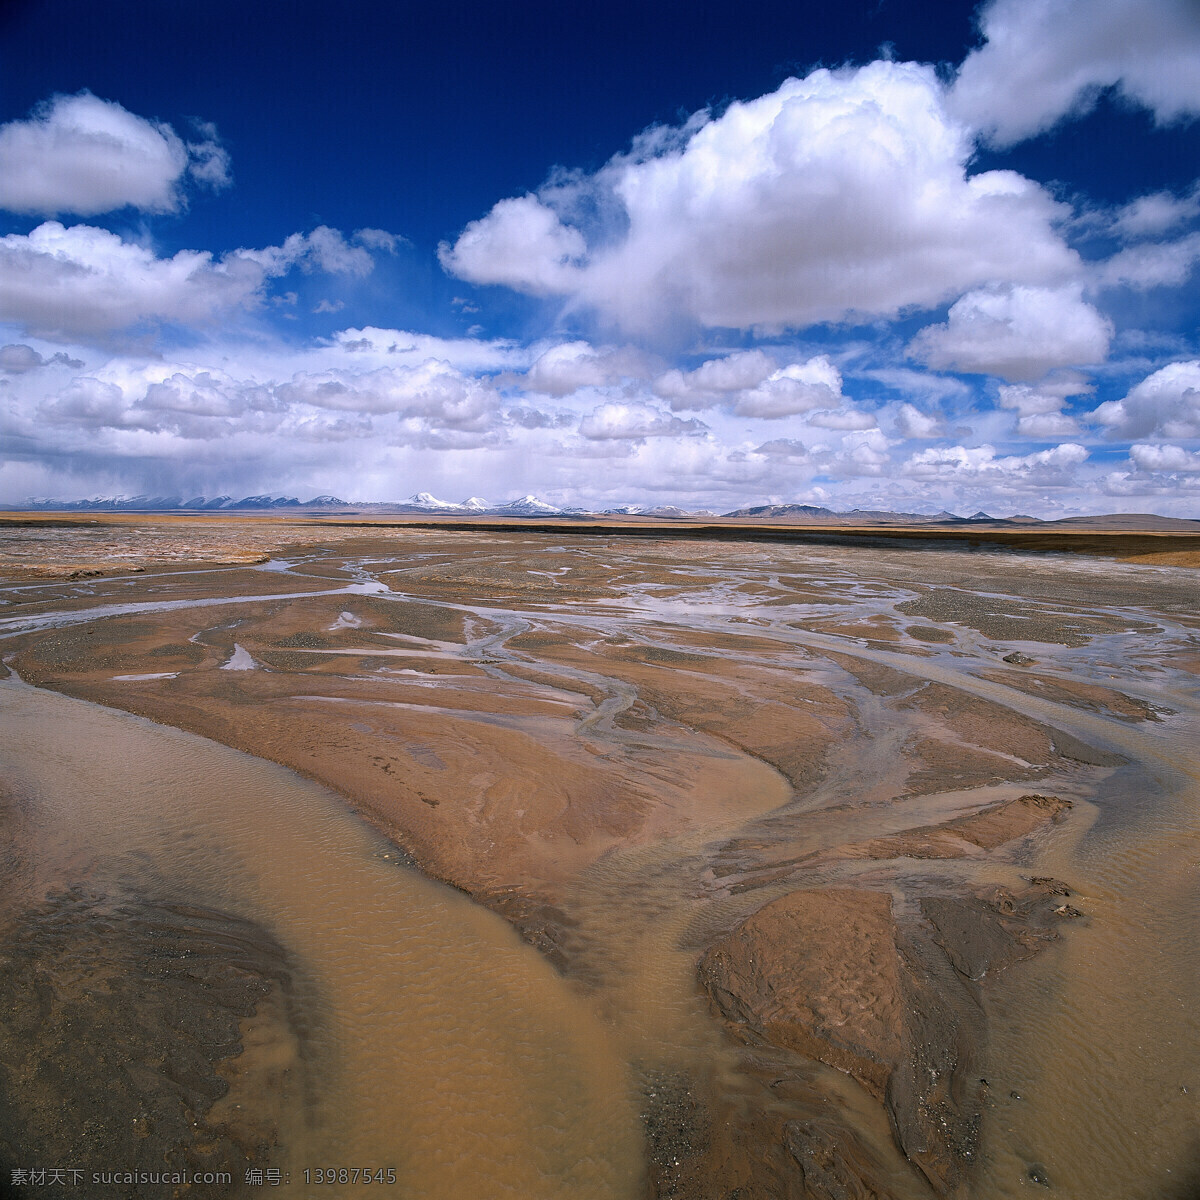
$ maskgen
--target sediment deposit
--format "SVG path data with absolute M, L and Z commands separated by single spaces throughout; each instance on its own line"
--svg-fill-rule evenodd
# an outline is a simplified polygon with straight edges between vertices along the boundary
M 458 889 L 514 927 L 602 1034 L 608 1057 L 590 1064 L 613 1096 L 608 1170 L 571 1169 L 570 1132 L 556 1131 L 546 1196 L 1008 1198 L 1047 1178 L 1067 1196 L 1188 1197 L 1200 1076 L 1193 992 L 1199 639 L 1193 571 L 997 550 L 677 541 L 519 531 L 252 529 L 230 525 L 195 557 L 86 567 L 73 530 L 37 531 L 36 551 L 0 594 L 0 645 L 15 689 L 49 689 L 209 738 L 327 785 L 387 843 L 392 862 Z M 146 952 L 147 928 L 215 965 L 213 945 L 232 946 L 238 984 L 202 970 L 186 1003 L 209 1003 L 213 1051 L 189 1068 L 193 1089 L 233 1079 L 254 1021 L 289 1049 L 280 1069 L 307 1076 L 288 1096 L 321 1125 L 321 1072 L 295 1048 L 338 1011 L 345 978 L 310 1006 L 291 980 L 318 978 L 321 964 L 265 913 L 172 907 L 170 879 L 130 880 L 119 904 L 65 857 L 51 879 L 30 866 L 40 819 L 13 784 L 4 816 L 10 871 L 0 956 L 28 979 L 63 886 L 79 887 L 65 935 L 92 947 L 96 920 L 124 949 L 94 968 L 106 979 Z M 261 1121 L 240 1121 L 218 1097 L 182 1101 L 213 1126 L 203 1153 L 300 1163 L 307 1126 L 263 1104 Z M 47 973 L 41 990 L 8 986 L 15 1011 L 64 1011 L 83 984 Z M 51 1044 L 33 1065 L 0 1042 L 4 1104 L 22 1106 L 17 1078 L 58 1062 Z M 12 1128 L 51 1151 L 62 1132 L 31 1099 Z M 148 1105 L 168 1057 L 140 1068 L 137 1104 Z M 477 1189 L 506 1174 L 482 1153 L 464 1178 Z M 420 1076 L 453 1109 L 459 1081 Z M 561 1104 L 594 1124 L 596 1097 Z M 401 996 L 370 1028 L 405 1020 Z M 237 1086 L 245 1106 L 260 1076 L 248 1071 Z M 423 1191 L 415 1151 L 407 1196 Z

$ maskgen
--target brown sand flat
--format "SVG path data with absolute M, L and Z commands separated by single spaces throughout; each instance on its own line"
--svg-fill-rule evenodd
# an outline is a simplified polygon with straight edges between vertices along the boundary
M 5 620 L 4 656 L 25 680 L 211 737 L 329 784 L 419 867 L 493 908 L 630 1030 L 653 1026 L 659 1003 L 683 1006 L 678 1046 L 629 1038 L 644 1099 L 650 1184 L 663 1197 L 967 1196 L 978 1169 L 983 1108 L 977 1065 L 988 1044 L 987 988 L 1069 932 L 1066 883 L 1028 881 L 1041 854 L 1080 817 L 1068 796 L 1087 796 L 1123 758 L 1082 727 L 1069 735 L 1050 720 L 1076 712 L 1131 728 L 1158 711 L 1103 681 L 1097 646 L 1138 646 L 1144 674 L 1187 642 L 1168 613 L 1187 610 L 1190 587 L 1177 581 L 1121 610 L 1119 580 L 1079 587 L 1070 573 L 1043 578 L 1025 559 L 913 557 L 917 550 L 802 542 L 740 543 L 728 525 L 680 545 L 678 527 L 610 525 L 374 521 L 317 528 L 301 519 L 115 519 L 9 524 L 44 556 L 12 567 Z M 97 527 L 145 570 L 66 579 L 58 570 L 90 552 Z M 1125 554 L 1132 534 L 1062 531 L 1012 543 L 1028 550 L 1048 538 Z M 1040 643 L 1056 670 L 1001 667 L 1010 642 Z M 254 570 L 236 556 L 249 553 L 291 561 L 287 571 Z M 857 1091 L 852 1103 L 820 1072 L 829 1067 Z M 89 609 L 117 603 L 139 610 L 93 618 Z M 653 953 L 634 954 L 634 931 L 644 928 Z M 801 608 L 836 604 L 837 620 Z M 191 540 L 194 568 L 174 566 Z M 955 670 L 954 683 L 922 673 Z

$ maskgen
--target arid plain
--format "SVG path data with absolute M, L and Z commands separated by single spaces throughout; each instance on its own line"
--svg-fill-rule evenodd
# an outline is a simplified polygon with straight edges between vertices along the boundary
M 0 802 L 0 1159 L 10 1165 L 230 1173 L 213 1186 L 129 1184 L 124 1196 L 258 1195 L 246 1171 L 281 1171 L 294 1195 L 362 1195 L 361 1182 L 315 1180 L 329 1168 L 394 1172 L 370 1191 L 403 1197 L 989 1200 L 1048 1193 L 1085 1200 L 1185 1200 L 1200 1194 L 1200 952 L 1194 934 L 1200 907 L 1200 575 L 1163 542 L 1150 560 L 852 536 L 754 542 L 595 531 L 273 521 L 37 518 L 0 527 Z

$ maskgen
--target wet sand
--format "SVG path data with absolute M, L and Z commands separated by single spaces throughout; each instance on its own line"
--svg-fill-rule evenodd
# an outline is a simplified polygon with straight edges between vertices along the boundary
M 71 525 L 45 529 L 0 594 L 0 650 L 17 675 L 4 685 L 7 886 L 0 952 L 10 966 L 12 1011 L 59 1014 L 33 1059 L 0 1042 L 1 1100 L 20 1116 L 0 1158 L 52 1152 L 70 1128 L 50 1119 L 71 1015 L 146 998 L 140 1038 L 161 1048 L 130 1073 L 118 1044 L 104 1050 L 132 1082 L 112 1108 L 159 1105 L 209 1131 L 173 1143 L 190 1162 L 237 1158 L 236 1195 L 248 1162 L 294 1171 L 339 1147 L 396 1148 L 399 1195 L 1004 1198 L 1049 1186 L 1066 1197 L 1194 1197 L 1200 1183 L 1197 905 L 1200 627 L 1193 570 L 1003 550 L 676 541 L 553 532 L 342 528 L 328 533 L 224 524 L 190 561 L 174 559 L 187 531 L 171 524 L 172 549 L 119 529 L 136 570 L 75 566 L 92 552 Z M 117 709 L 143 717 L 137 736 L 169 739 L 123 758 L 150 761 L 189 831 L 122 800 L 120 754 L 101 787 L 102 734 L 80 735 Z M 251 829 L 203 779 L 202 743 L 169 726 L 279 765 Z M 81 832 L 89 787 L 118 810 L 129 846 L 118 878 Z M 188 1005 L 201 1006 L 214 1030 L 173 1089 L 161 1084 Z M 138 975 L 163 941 L 206 966 L 164 992 Z M 62 929 L 82 967 L 67 980 L 45 966 Z M 420 1020 L 431 1011 L 449 1045 L 483 1047 L 447 1056 Z M 36 739 L 54 736 L 62 771 L 46 773 Z M 38 1104 L 15 1081 L 43 1079 Z M 186 840 L 213 851 L 201 871 Z M 511 1020 L 498 1034 L 497 988 Z M 341 829 L 336 853 L 320 822 Z

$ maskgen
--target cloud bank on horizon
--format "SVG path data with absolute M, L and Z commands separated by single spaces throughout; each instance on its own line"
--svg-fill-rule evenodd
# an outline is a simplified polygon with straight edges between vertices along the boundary
M 180 129 L 92 93 L 55 94 L 0 126 L 0 204 L 11 231 L 0 237 L 0 502 L 95 493 L 311 491 L 364 500 L 396 499 L 418 490 L 504 499 L 533 491 L 557 503 L 597 507 L 632 502 L 715 508 L 770 502 L 1054 515 L 1123 509 L 1200 517 L 1199 179 L 1170 189 L 1130 177 L 1093 196 L 1079 180 L 1033 177 L 1019 151 L 1066 129 L 1094 139 L 1103 107 L 1144 121 L 1150 139 L 1200 116 L 1200 8 L 1191 0 L 993 0 L 977 13 L 979 42 L 954 69 L 888 58 L 794 74 L 768 92 L 635 133 L 627 148 L 594 170 L 547 167 L 542 186 L 495 202 L 434 250 L 377 227 L 279 229 L 272 245 L 164 250 L 159 228 L 186 235 L 192 209 L 235 202 L 237 163 L 211 120 L 179 118 Z M 399 258 L 425 258 L 453 282 L 455 317 L 473 324 L 453 337 L 433 318 L 422 328 L 393 328 Z M 370 320 L 337 326 L 346 304 Z

